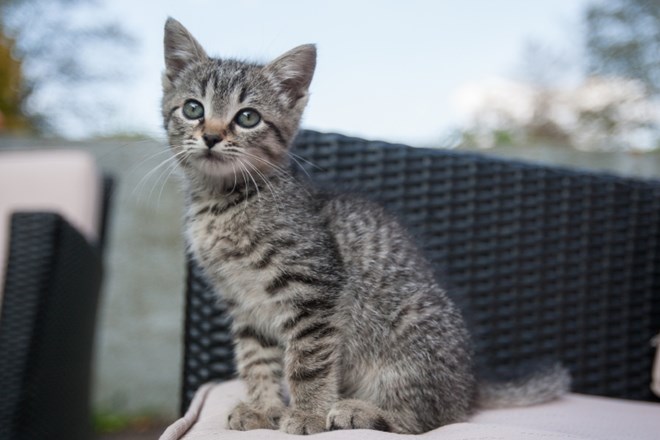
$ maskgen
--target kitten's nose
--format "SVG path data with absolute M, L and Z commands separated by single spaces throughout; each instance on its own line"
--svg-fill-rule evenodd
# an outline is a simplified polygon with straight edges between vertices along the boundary
M 213 147 L 215 144 L 219 143 L 222 139 L 219 135 L 215 134 L 209 134 L 205 133 L 202 137 L 206 145 L 209 149 Z

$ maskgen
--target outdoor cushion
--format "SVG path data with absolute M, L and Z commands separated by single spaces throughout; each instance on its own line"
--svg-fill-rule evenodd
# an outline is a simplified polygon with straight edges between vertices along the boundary
M 8 252 L 11 215 L 16 212 L 55 212 L 61 215 L 86 237 L 91 242 L 95 242 L 98 237 L 99 217 L 102 204 L 101 195 L 102 180 L 93 158 L 89 153 L 77 150 L 60 150 L 56 151 L 10 151 L 0 153 L 0 306 L 4 281 L 4 274 Z
M 575 394 L 570 394 L 562 398 L 545 404 L 522 408 L 479 411 L 467 422 L 448 425 L 420 435 L 405 435 L 366 430 L 336 431 L 321 433 L 313 437 L 320 439 L 345 439 L 384 440 L 402 438 L 413 438 L 453 440 L 537 440 L 541 439 L 606 440 L 657 440 L 660 433 L 660 404 L 640 402 Z M 244 383 L 238 379 L 221 383 L 208 383 L 198 390 L 186 414 L 169 427 L 159 440 L 237 440 L 266 439 L 270 440 L 299 439 L 300 437 L 276 431 L 260 430 L 242 432 L 227 430 L 226 423 L 228 413 L 246 394 Z

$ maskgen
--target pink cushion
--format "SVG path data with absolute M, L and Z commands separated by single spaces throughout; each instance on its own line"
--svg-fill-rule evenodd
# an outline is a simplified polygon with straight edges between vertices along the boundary
M 525 408 L 490 410 L 480 412 L 467 422 L 448 425 L 418 436 L 394 434 L 366 430 L 336 431 L 317 434 L 313 438 L 324 439 L 360 439 L 369 440 L 407 438 L 415 438 L 451 440 L 475 440 L 479 439 L 508 440 L 570 439 L 575 440 L 653 440 L 660 438 L 660 404 L 645 403 L 573 394 L 553 402 Z M 252 440 L 268 440 L 300 439 L 300 437 L 275 431 L 261 430 L 242 432 L 227 430 L 226 423 L 228 413 L 245 395 L 245 387 L 242 381 L 234 380 L 220 384 L 207 384 L 199 389 L 187 413 L 164 432 L 159 440 Z
M 91 155 L 83 151 L 75 150 L 61 151 L 12 151 L 0 153 L 0 300 L 4 281 L 4 272 L 6 264 L 9 242 L 9 232 L 11 214 L 18 211 L 47 211 L 59 213 L 91 241 L 95 241 L 99 232 L 98 228 L 101 203 L 101 181 L 100 174 Z

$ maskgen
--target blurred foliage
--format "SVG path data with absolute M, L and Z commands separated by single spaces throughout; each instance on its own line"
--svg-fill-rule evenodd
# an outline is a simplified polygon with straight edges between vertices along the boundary
M 128 431 L 133 432 L 145 432 L 168 425 L 170 421 L 163 420 L 162 417 L 155 416 L 156 412 L 130 415 L 123 415 L 111 412 L 96 412 L 93 416 L 93 423 L 94 431 L 99 434 L 108 434 Z
M 6 131 L 11 132 L 22 132 L 30 130 L 30 121 L 23 115 L 21 106 L 24 96 L 24 90 L 22 86 L 22 79 L 21 62 L 14 57 L 14 48 L 15 44 L 14 40 L 5 36 L 0 25 L 0 132 Z
M 102 4 L 94 0 L 0 0 L 0 25 L 9 41 L 14 42 L 12 51 L 15 59 L 20 60 L 20 92 L 16 96 L 20 98 L 18 114 L 29 120 L 31 126 L 44 134 L 61 134 L 77 124 L 98 129 L 112 111 L 112 100 L 101 92 L 113 84 L 118 85 L 127 72 L 122 61 L 127 59 L 134 40 L 118 25 L 102 14 Z
M 572 61 L 562 50 L 537 42 L 528 43 L 522 54 L 521 78 L 516 81 L 505 81 L 475 90 L 479 99 L 472 110 L 473 121 L 454 145 L 486 147 L 539 144 L 571 147 L 583 150 L 603 150 L 646 151 L 660 147 L 660 0 L 594 0 L 583 10 L 582 49 L 572 53 L 580 53 L 581 59 Z
M 631 78 L 641 81 L 652 95 L 660 95 L 660 0 L 610 0 L 597 2 L 588 6 L 584 18 L 586 29 L 586 53 L 589 73 L 599 75 L 615 76 Z

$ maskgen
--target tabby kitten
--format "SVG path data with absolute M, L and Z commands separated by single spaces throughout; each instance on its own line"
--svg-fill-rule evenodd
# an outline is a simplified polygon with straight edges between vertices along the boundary
M 247 383 L 248 399 L 234 408 L 228 419 L 229 428 L 241 430 L 268 428 L 298 434 L 311 434 L 327 430 L 363 428 L 404 433 L 421 433 L 446 424 L 465 420 L 479 400 L 502 401 L 496 387 L 478 387 L 496 394 L 477 393 L 467 333 L 461 315 L 435 280 L 432 269 L 401 226 L 376 205 L 356 198 L 318 193 L 296 181 L 288 172 L 290 145 L 298 129 L 315 67 L 316 51 L 312 44 L 297 47 L 265 65 L 208 57 L 202 47 L 180 23 L 170 18 L 165 25 L 165 72 L 163 78 L 163 116 L 170 146 L 183 171 L 187 197 L 186 238 L 190 250 L 228 305 L 232 318 L 239 375 Z M 566 374 L 558 369 L 552 375 L 530 380 L 502 396 L 519 396 L 510 403 L 524 403 L 552 398 L 566 390 Z M 281 397 L 282 379 L 290 389 L 290 406 L 286 406 Z

